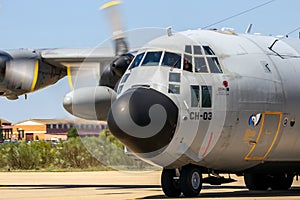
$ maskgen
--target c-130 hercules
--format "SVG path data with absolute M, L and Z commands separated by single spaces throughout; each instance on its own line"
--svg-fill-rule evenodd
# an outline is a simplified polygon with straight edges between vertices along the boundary
M 232 181 L 232 179 L 220 177 L 218 173 L 232 173 L 244 176 L 246 187 L 250 190 L 285 190 L 290 188 L 294 178 L 300 171 L 299 124 L 297 120 L 300 116 L 300 89 L 298 82 L 300 74 L 300 40 L 283 37 L 252 35 L 249 28 L 245 34 L 235 33 L 232 29 L 212 30 L 192 30 L 174 33 L 169 29 L 166 35 L 153 39 L 138 50 L 129 51 L 117 12 L 119 1 L 113 1 L 103 6 L 114 16 L 114 40 L 116 45 L 115 56 L 108 52 L 97 51 L 85 61 L 90 62 L 111 62 L 110 66 L 104 69 L 98 86 L 77 88 L 66 95 L 63 103 L 66 110 L 75 116 L 93 120 L 107 120 L 110 131 L 134 153 L 144 160 L 163 167 L 161 178 L 162 189 L 168 197 L 177 197 L 182 194 L 188 197 L 198 196 L 203 183 L 220 184 Z M 34 78 L 30 81 L 20 83 L 20 88 L 27 84 L 29 89 L 22 94 L 34 89 L 39 80 L 40 70 L 39 64 L 47 64 L 44 81 L 55 74 L 58 79 L 70 72 L 70 67 L 55 67 L 83 61 L 87 55 L 70 50 L 57 50 L 39 50 L 31 53 L 36 54 L 31 65 L 25 65 L 33 71 Z M 12 99 L 20 94 L 13 95 L 9 87 L 13 76 L 9 73 L 10 69 L 19 65 L 13 65 L 14 53 L 5 52 L 1 54 L 1 84 L 8 92 L 2 94 Z M 202 174 L 209 174 L 205 179 Z

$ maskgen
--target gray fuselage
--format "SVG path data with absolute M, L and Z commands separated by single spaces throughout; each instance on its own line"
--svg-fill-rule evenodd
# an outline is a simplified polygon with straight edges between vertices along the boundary
M 150 152 L 136 151 L 137 155 L 146 160 L 167 168 L 177 168 L 192 163 L 210 169 L 227 172 L 238 172 L 268 163 L 274 164 L 285 163 L 292 168 L 297 168 L 300 157 L 300 145 L 297 144 L 300 137 L 298 133 L 299 125 L 297 120 L 300 116 L 300 108 L 298 104 L 300 100 L 300 87 L 298 83 L 300 75 L 300 40 L 284 38 L 279 39 L 275 37 L 245 34 L 237 34 L 226 31 L 195 30 L 162 37 L 150 42 L 136 54 L 140 56 L 140 61 L 133 67 L 135 60 L 128 69 L 119 85 L 119 97 L 133 88 L 150 88 L 165 95 L 175 103 L 179 110 L 176 130 L 170 142 L 161 148 Z M 181 64 L 169 66 L 164 62 L 172 52 L 180 57 Z M 144 62 L 150 60 L 150 51 L 155 57 L 154 52 L 159 56 L 157 63 Z M 190 60 L 191 69 L 185 69 L 185 60 Z M 125 145 L 136 145 L 131 142 L 124 140 Z

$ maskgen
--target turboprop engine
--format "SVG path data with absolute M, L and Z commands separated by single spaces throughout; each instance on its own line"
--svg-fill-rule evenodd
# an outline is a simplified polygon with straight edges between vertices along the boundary
M 28 49 L 19 49 L 21 50 L 5 51 L 0 51 L 0 95 L 6 96 L 10 100 L 18 99 L 18 96 L 29 93 L 53 84 L 66 75 L 66 71 L 63 67 L 59 67 L 53 66 L 43 61 L 40 56 L 39 53 Z

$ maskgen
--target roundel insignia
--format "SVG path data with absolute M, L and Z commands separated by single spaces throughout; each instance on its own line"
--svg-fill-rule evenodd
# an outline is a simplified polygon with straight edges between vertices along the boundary
M 286 125 L 287 127 L 288 119 L 286 116 L 283 120 L 283 124 L 284 128 Z
M 258 125 L 261 119 L 262 114 L 260 113 L 256 114 L 251 115 L 248 122 L 250 126 L 254 127 Z

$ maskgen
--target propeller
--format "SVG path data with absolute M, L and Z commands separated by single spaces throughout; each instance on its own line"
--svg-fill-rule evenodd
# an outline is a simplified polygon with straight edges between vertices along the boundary
M 73 115 L 78 117 L 90 120 L 102 120 L 106 121 L 113 102 L 117 99 L 116 89 L 119 81 L 127 69 L 134 56 L 128 52 L 129 50 L 129 46 L 127 40 L 131 39 L 130 34 L 127 33 L 128 38 L 124 35 L 120 12 L 120 1 L 110 1 L 102 6 L 101 9 L 107 13 L 112 32 L 112 39 L 114 46 L 114 57 L 113 61 L 101 66 L 100 80 L 94 86 L 82 87 L 78 83 L 75 83 L 75 89 L 65 96 L 63 105 L 66 110 Z M 141 169 L 145 168 L 148 170 L 157 170 L 157 168 L 138 160 L 129 150 L 125 155 L 122 145 L 114 145 L 110 139 L 112 137 L 101 137 L 101 133 L 97 144 L 93 143 L 88 140 L 82 140 L 83 143 L 93 156 L 101 162 L 101 163 L 118 170 Z M 153 39 L 154 35 L 148 29 L 145 33 L 138 29 L 139 36 L 147 36 L 147 42 Z M 82 77 L 83 73 L 76 73 L 83 81 L 84 83 L 90 81 L 92 74 L 91 71 L 88 78 Z M 85 131 L 79 128 L 78 134 L 83 137 L 86 136 Z M 107 161 L 109 152 L 114 153 L 113 159 Z M 132 45 L 135 45 L 134 41 L 130 40 Z M 80 120 L 78 120 L 79 127 L 80 127 Z M 132 38 L 136 39 L 139 37 L 134 37 Z M 105 66 L 103 70 L 102 66 Z
M 122 2 L 120 1 L 111 1 L 107 3 L 100 7 L 101 10 L 105 10 L 108 16 L 110 23 L 112 34 L 112 38 L 114 43 L 115 53 L 115 58 L 111 64 L 105 68 L 101 76 L 99 83 L 100 86 L 106 86 L 115 89 L 117 84 L 119 80 L 125 72 L 132 60 L 134 56 L 132 54 L 128 53 L 129 49 L 123 29 L 121 17 L 121 10 L 119 6 Z
M 119 5 L 121 4 L 121 1 L 120 0 L 118 1 L 111 1 L 107 3 L 100 7 L 101 10 L 105 10 L 108 16 L 107 16 L 110 21 L 111 31 L 112 31 L 112 35 L 115 45 L 115 54 L 117 57 L 128 52 L 128 45 L 125 39 L 125 37 L 124 33 L 120 14 L 121 12 Z
M 116 98 L 116 94 L 115 90 L 117 87 L 119 81 L 125 72 L 132 60 L 134 56 L 127 51 L 129 51 L 128 46 L 123 29 L 120 13 L 120 6 L 121 1 L 111 1 L 101 6 L 100 10 L 105 10 L 107 14 L 109 19 L 112 32 L 112 37 L 114 45 L 115 58 L 110 64 L 105 66 L 103 71 L 98 82 L 98 86 L 84 87 L 76 88 L 65 96 L 63 103 L 64 108 L 70 113 L 75 116 L 86 119 L 93 120 L 106 120 L 110 108 L 112 103 Z M 76 73 L 82 77 L 82 73 Z M 70 73 L 68 70 L 68 76 Z M 84 81 L 89 81 L 85 79 Z

